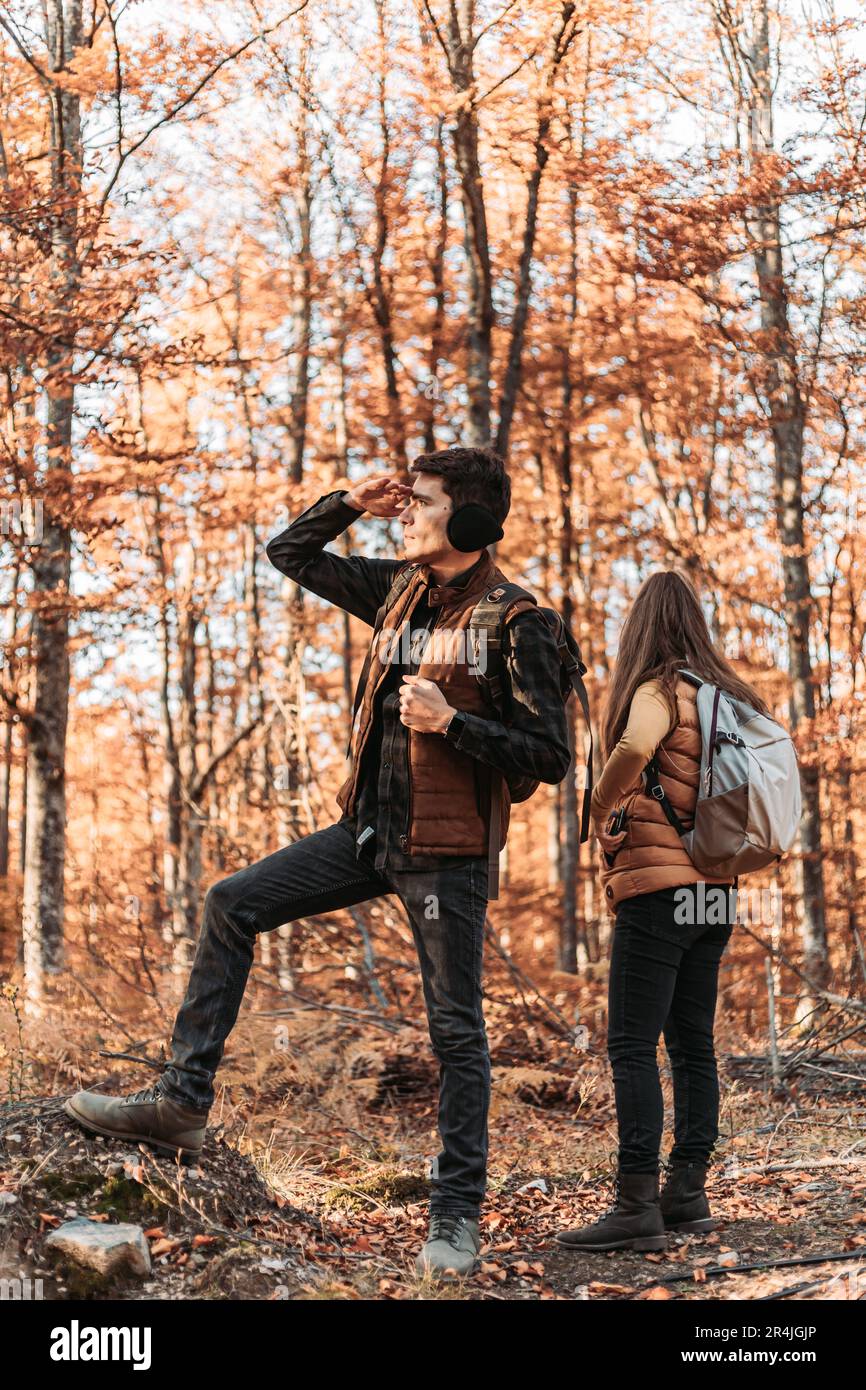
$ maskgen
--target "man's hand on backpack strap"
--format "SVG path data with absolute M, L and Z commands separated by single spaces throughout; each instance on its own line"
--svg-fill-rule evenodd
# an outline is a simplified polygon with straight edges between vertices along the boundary
M 400 719 L 405 726 L 418 732 L 443 733 L 456 709 L 450 706 L 436 684 L 432 681 L 417 675 L 406 674 L 400 688 Z

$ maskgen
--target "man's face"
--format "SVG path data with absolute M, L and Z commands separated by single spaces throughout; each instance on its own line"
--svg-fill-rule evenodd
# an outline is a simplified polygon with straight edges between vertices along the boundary
M 434 564 L 453 557 L 455 552 L 447 538 L 446 527 L 453 508 L 452 500 L 445 491 L 440 475 L 419 473 L 415 475 L 411 497 L 397 519 L 404 525 L 404 558 L 425 564 Z

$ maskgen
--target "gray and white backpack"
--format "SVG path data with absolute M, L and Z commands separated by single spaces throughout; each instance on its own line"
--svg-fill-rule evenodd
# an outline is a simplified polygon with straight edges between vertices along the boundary
M 802 808 L 799 770 L 793 740 L 780 724 L 734 696 L 684 669 L 678 674 L 698 687 L 697 706 L 702 742 L 699 786 L 692 829 L 685 830 L 661 785 L 656 754 L 645 767 L 646 792 L 658 800 L 696 868 L 714 878 L 733 877 L 761 868 L 782 856 L 792 846 L 798 831 Z

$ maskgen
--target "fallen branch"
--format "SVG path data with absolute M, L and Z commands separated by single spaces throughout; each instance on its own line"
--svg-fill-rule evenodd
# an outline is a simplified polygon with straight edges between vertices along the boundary
M 839 1261 L 853 1261 L 859 1264 L 866 1258 L 866 1249 L 859 1254 L 848 1252 L 836 1252 L 768 1261 L 757 1262 L 747 1265 L 702 1267 L 702 1274 L 706 1277 L 713 1277 L 787 1267 L 804 1266 Z M 650 1287 L 659 1284 L 671 1284 L 694 1280 L 694 1271 L 674 1275 L 664 1276 L 643 1287 Z
M 326 1011 L 361 1019 L 392 1032 L 398 1032 L 401 1027 L 409 1025 L 413 1021 L 397 1014 L 392 1020 L 373 1011 L 332 1004 L 327 1004 L 310 998 L 297 991 L 293 991 L 293 997 L 303 1002 L 303 1008 L 289 1007 L 272 1010 L 261 1010 L 253 1011 L 253 1017 L 279 1017 L 301 1012 L 318 1011 Z
M 801 1283 L 786 1288 L 780 1291 L 758 1297 L 751 1301 L 757 1302 L 766 1301 L 777 1301 L 796 1295 L 804 1295 L 814 1293 L 827 1287 L 828 1283 L 832 1283 L 841 1276 L 837 1275 L 830 1276 L 829 1275 L 817 1281 Z
M 862 1163 L 866 1163 L 866 1159 L 848 1159 L 840 1158 L 796 1163 L 774 1164 L 768 1164 L 746 1169 L 739 1170 L 734 1174 L 718 1174 L 717 1178 L 726 1181 L 736 1181 L 745 1176 L 757 1174 L 790 1171 L 810 1172 L 816 1169 L 829 1168 L 843 1166 L 856 1166 Z
M 102 1049 L 98 1049 L 98 1055 L 116 1059 L 130 1060 L 145 1065 L 149 1066 L 161 1072 L 165 1069 L 166 1063 L 166 1059 L 154 1059 L 145 1055 L 123 1052 L 115 1052 Z

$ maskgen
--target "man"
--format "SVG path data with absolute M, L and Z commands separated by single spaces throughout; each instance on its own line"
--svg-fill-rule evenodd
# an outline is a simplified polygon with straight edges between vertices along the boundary
M 173 1030 L 171 1059 L 156 1085 L 121 1099 L 81 1091 L 67 1103 L 68 1113 L 94 1132 L 151 1142 L 174 1152 L 199 1152 L 213 1095 L 213 1079 L 243 996 L 257 934 L 294 920 L 395 893 L 408 914 L 416 944 L 432 1048 L 440 1064 L 439 1129 L 443 1148 L 433 1166 L 429 1237 L 417 1259 L 418 1272 L 470 1274 L 479 1251 L 479 1217 L 486 1181 L 490 1063 L 482 1009 L 482 944 L 488 897 L 488 833 L 501 850 L 509 820 L 508 778 L 524 776 L 555 784 L 567 774 L 570 757 L 556 643 L 541 615 L 529 609 L 513 617 L 503 631 L 508 723 L 485 701 L 466 639 L 469 619 L 477 601 L 504 579 L 485 547 L 456 549 L 447 535 L 449 520 L 458 509 L 484 508 L 499 529 L 510 508 L 510 482 L 500 456 L 486 449 L 455 448 L 419 456 L 412 466 L 413 488 L 383 474 L 322 497 L 266 546 L 270 562 L 301 585 L 372 626 L 380 619 L 358 685 L 350 749 L 351 771 L 338 796 L 342 819 L 276 852 L 210 888 L 188 988 Z M 338 555 L 323 549 L 361 515 L 398 519 L 404 527 L 404 561 Z M 506 778 L 498 835 L 490 828 L 493 779 Z M 412 563 L 400 596 L 381 614 L 395 576 Z M 412 631 L 409 645 L 395 635 Z

